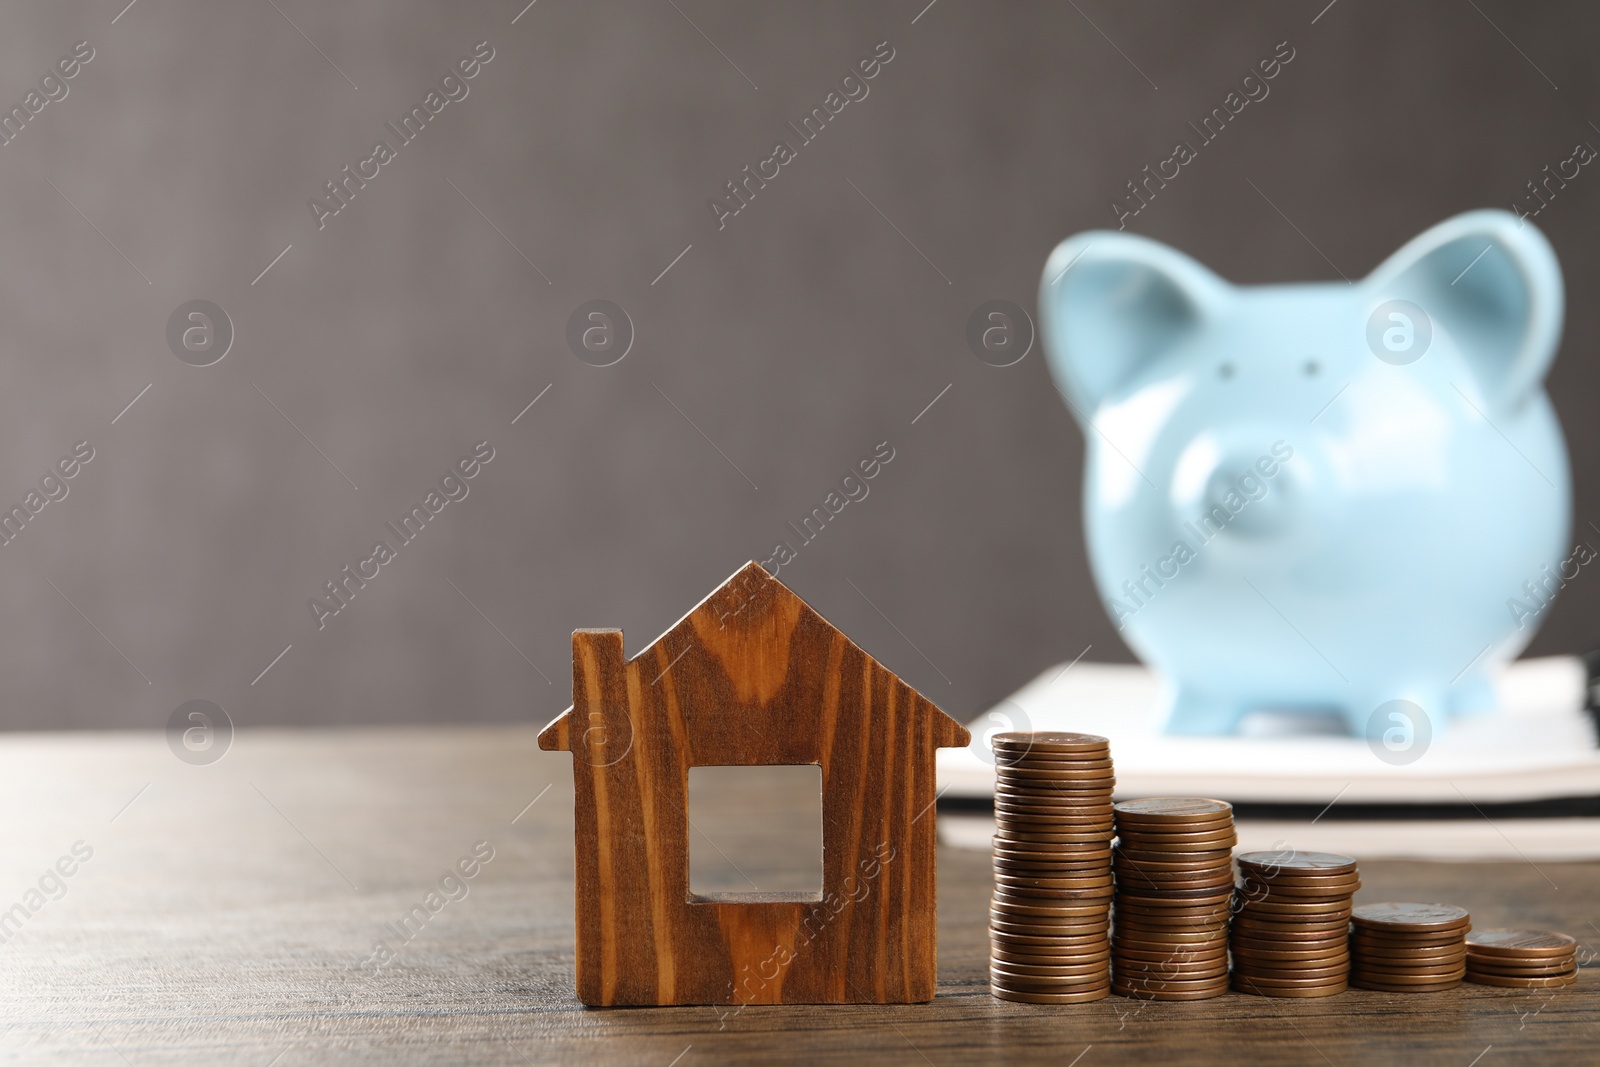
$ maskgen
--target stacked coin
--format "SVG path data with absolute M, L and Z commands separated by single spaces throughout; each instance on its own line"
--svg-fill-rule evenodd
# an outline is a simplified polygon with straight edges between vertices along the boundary
M 1232 848 L 1236 842 L 1231 805 L 1222 801 L 1192 798 L 1159 798 L 1118 803 L 1114 809 L 1118 840 L 1113 862 L 1116 877 L 1115 922 L 1112 944 L 1114 975 L 1112 988 L 1118 995 L 1153 1000 L 1198 1000 L 1220 995 L 1228 989 L 1227 945 L 1230 905 L 1233 891 Z
M 1466 939 L 1466 981 L 1504 987 L 1545 988 L 1574 984 L 1577 976 L 1576 941 L 1565 934 L 1540 930 L 1485 930 L 1470 932 Z
M 991 907 L 991 990 L 997 998 L 1034 1003 L 1070 1003 L 1103 999 L 1109 992 L 1110 972 L 1108 932 L 1112 885 L 1109 850 L 1113 826 L 1111 799 L 1114 777 L 1107 739 L 1099 736 L 1060 732 L 1008 732 L 991 738 L 996 761 L 994 864 L 995 893 Z
M 1232 988 L 1242 992 L 1275 997 L 1320 997 L 1342 992 L 1347 988 L 1350 960 L 1347 928 L 1352 912 L 1352 896 L 1360 885 L 1356 860 L 1346 855 L 1316 852 L 1272 851 L 1244 853 L 1237 857 L 1241 878 L 1237 891 L 1230 943 L 1233 960 Z
M 1465 939 L 1470 927 L 1470 913 L 1459 907 L 1430 903 L 1383 903 L 1356 907 L 1352 917 L 1354 928 L 1351 934 L 1351 985 L 1393 992 L 1426 992 L 1458 987 L 1465 973 Z

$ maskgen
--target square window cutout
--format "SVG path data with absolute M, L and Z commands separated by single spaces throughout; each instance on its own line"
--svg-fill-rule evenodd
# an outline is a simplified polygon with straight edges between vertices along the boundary
M 822 779 L 820 765 L 692 766 L 688 773 L 690 898 L 720 901 L 821 900 L 822 885 Z

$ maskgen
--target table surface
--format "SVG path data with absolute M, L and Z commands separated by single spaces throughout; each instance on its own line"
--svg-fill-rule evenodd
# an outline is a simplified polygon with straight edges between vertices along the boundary
M 242 732 L 222 760 L 202 767 L 179 762 L 161 734 L 14 735 L 0 739 L 0 790 L 5 812 L 0 874 L 0 1061 L 73 1064 L 566 1063 L 691 1067 L 711 1063 L 962 1063 L 1363 1064 L 1397 1062 L 1489 1067 L 1513 1056 L 1540 1063 L 1600 1062 L 1600 983 L 1588 968 L 1575 987 L 1551 992 L 1468 986 L 1444 994 L 1400 995 L 1358 991 L 1318 1000 L 1270 1000 L 1235 994 L 1193 1004 L 1156 1004 L 1119 999 L 1055 1009 L 1000 1002 L 986 992 L 987 854 L 944 848 L 939 857 L 939 996 L 929 1005 L 585 1010 L 574 998 L 570 756 L 537 752 L 532 727 Z M 1444 900 L 1470 907 L 1478 926 L 1523 925 L 1561 929 L 1600 947 L 1600 864 L 1364 863 L 1361 900 Z M 712 856 L 705 877 L 757 882 L 796 867 L 794 842 L 809 824 L 803 778 L 764 789 L 719 782 L 701 826 Z M 429 919 L 406 941 L 393 928 L 419 903 Z M 445 875 L 474 851 L 485 857 L 468 880 Z M 374 944 L 386 937 L 394 958 L 375 956 Z M 740 836 L 740 820 L 766 832 Z

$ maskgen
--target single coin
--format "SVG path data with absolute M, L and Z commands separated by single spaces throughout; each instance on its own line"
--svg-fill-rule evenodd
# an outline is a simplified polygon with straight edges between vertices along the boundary
M 1103 874 L 1083 875 L 1069 871 L 1061 871 L 1033 866 L 1026 867 L 1002 866 L 997 864 L 994 868 L 994 874 L 997 880 L 1002 879 L 1013 882 L 1040 882 L 1045 887 L 1059 889 L 1072 889 L 1088 891 L 1102 890 L 1111 891 L 1114 887 L 1110 877 Z
M 1264 988 L 1281 989 L 1313 988 L 1324 987 L 1330 984 L 1343 984 L 1347 979 L 1343 972 L 1337 974 L 1302 977 L 1269 976 L 1246 972 L 1235 971 L 1235 977 L 1243 976 L 1249 978 L 1251 982 Z
M 1553 976 L 1520 977 L 1489 974 L 1468 970 L 1465 980 L 1477 984 L 1515 988 L 1558 988 L 1574 984 L 1578 978 L 1576 969 L 1567 975 Z
M 1226 945 L 1219 943 L 1214 947 L 1195 946 L 1158 949 L 1145 949 L 1122 947 L 1113 950 L 1113 958 L 1146 963 L 1160 963 L 1172 966 L 1201 965 L 1212 963 L 1226 958 Z
M 1264 925 L 1234 915 L 1231 925 L 1231 935 L 1240 939 L 1243 947 L 1268 946 L 1289 949 L 1336 947 L 1354 952 L 1354 948 L 1348 945 L 1347 937 L 1342 927 L 1311 926 L 1307 927 L 1286 926 L 1281 924 Z
M 1352 972 L 1349 982 L 1351 986 L 1365 989 L 1401 993 L 1423 993 L 1440 992 L 1457 988 L 1462 984 L 1462 979 L 1451 980 L 1432 985 L 1404 985 L 1385 982 L 1369 978 L 1359 977 Z
M 1151 820 L 1160 821 L 1190 817 L 1211 817 L 1232 813 L 1232 805 L 1224 801 L 1201 798 L 1162 797 L 1124 801 L 1117 805 L 1118 815 L 1131 820 Z
M 991 984 L 991 994 L 996 998 L 1020 1003 L 1049 1004 L 1083 1003 L 1103 999 L 1111 993 L 1109 983 L 1101 987 L 1074 993 L 1040 993 L 1009 989 Z
M 1018 924 L 991 918 L 990 925 L 991 936 L 1056 937 L 1071 939 L 1090 938 L 1108 938 L 1110 926 L 1108 921 L 1073 925 L 1053 924 L 1040 924 L 1030 921 Z
M 1161 906 L 1134 908 L 1134 898 L 1117 897 L 1116 917 L 1121 920 L 1169 925 L 1194 922 L 1225 923 L 1231 919 L 1231 912 L 1226 905 L 1208 905 L 1201 907 Z
M 1097 984 L 1105 979 L 1111 972 L 1109 959 L 1079 964 L 1073 963 L 1027 964 L 991 959 L 991 976 L 1010 978 L 1077 981 L 1081 979 Z
M 1470 958 L 1460 945 L 1427 945 L 1417 946 L 1373 944 L 1352 939 L 1349 949 L 1367 960 L 1452 960 L 1459 963 Z
M 1058 954 L 1088 953 L 1109 950 L 1109 941 L 1107 935 L 1102 933 L 1094 933 L 1071 937 L 1056 937 L 1010 933 L 991 929 L 990 934 L 991 949 L 1020 954 Z
M 1096 972 L 1079 975 L 1057 976 L 1044 976 L 1020 974 L 991 965 L 990 976 L 992 982 L 998 982 L 1011 989 L 1045 992 L 1070 992 L 1104 985 L 1110 976 L 1108 970 L 1103 968 Z
M 1248 868 L 1263 872 L 1270 877 L 1277 874 L 1331 874 L 1357 871 L 1357 861 L 1352 857 L 1336 853 L 1320 852 L 1305 852 L 1294 850 L 1249 851 L 1238 856 L 1240 868 Z
M 1234 991 L 1268 997 L 1291 998 L 1311 998 L 1335 995 L 1347 991 L 1349 985 L 1345 980 L 1321 986 L 1295 987 L 1282 987 L 1260 982 L 1245 975 L 1235 974 L 1232 979 L 1232 987 Z
M 1339 919 L 1328 920 L 1267 918 L 1244 913 L 1235 914 L 1234 921 L 1238 929 L 1245 933 L 1258 934 L 1266 938 L 1281 937 L 1297 939 L 1320 939 L 1341 933 L 1347 929 L 1347 920 Z
M 1246 938 L 1233 931 L 1230 935 L 1230 949 L 1242 958 L 1287 959 L 1312 959 L 1335 957 L 1349 954 L 1347 947 L 1339 941 L 1313 942 L 1258 941 Z M 1269 952 L 1278 954 L 1274 956 L 1261 955 Z
M 1125 861 L 1139 864 L 1166 865 L 1172 869 L 1189 868 L 1200 868 L 1207 869 L 1229 865 L 1232 858 L 1232 849 L 1228 848 L 1178 852 L 1144 849 L 1134 849 L 1119 845 L 1116 853 Z
M 1167 847 L 1176 843 L 1231 838 L 1236 837 L 1236 828 L 1230 823 L 1216 827 L 1182 828 L 1161 829 L 1137 824 L 1131 825 L 1119 818 L 1113 818 L 1119 836 L 1154 843 L 1155 847 Z
M 1175 991 L 1143 989 L 1134 987 L 1113 985 L 1111 991 L 1125 998 L 1155 1001 L 1182 1001 L 1210 999 L 1225 994 L 1228 988 L 1226 983 L 1222 983 L 1220 988 L 1209 988 L 1196 991 Z
M 1049 851 L 1062 855 L 1071 853 L 1090 854 L 1102 854 L 1109 860 L 1111 850 L 1103 839 L 1088 842 L 1072 840 L 1080 832 L 1070 828 L 1070 824 L 1054 830 L 1007 826 L 1002 823 L 998 827 L 996 837 L 1000 843 L 1028 848 L 1039 851 Z
M 1347 963 L 1334 963 L 1321 967 L 1286 968 L 1255 965 L 1243 966 L 1236 960 L 1234 964 L 1235 971 L 1246 973 L 1258 979 L 1270 980 L 1301 981 L 1341 979 L 1347 976 L 1350 969 Z
M 1150 988 L 1184 990 L 1209 988 L 1213 983 L 1226 985 L 1228 978 L 1227 965 L 1221 965 L 1202 971 L 1186 972 L 1178 974 L 1163 970 L 1147 970 L 1130 969 L 1121 965 L 1113 971 L 1113 982 L 1131 986 L 1146 986 Z
M 1344 945 L 1336 943 L 1329 947 L 1303 948 L 1296 944 L 1292 947 L 1284 944 L 1274 944 L 1270 947 L 1258 947 L 1243 943 L 1242 938 L 1230 938 L 1230 948 L 1237 958 L 1289 964 L 1299 961 L 1317 961 L 1335 958 L 1349 958 L 1349 951 Z
M 1215 894 L 1206 896 L 1144 895 L 1121 892 L 1116 896 L 1119 913 L 1132 915 L 1185 916 L 1207 915 L 1226 917 L 1232 914 L 1231 902 L 1225 897 L 1219 899 Z
M 1352 963 L 1350 970 L 1353 977 L 1359 977 L 1394 985 L 1409 985 L 1413 984 L 1430 985 L 1445 981 L 1459 980 L 1465 973 L 1465 967 L 1413 971 L 1370 967 L 1357 958 Z
M 1451 948 L 1464 950 L 1464 941 L 1458 932 L 1454 935 L 1414 935 L 1403 938 L 1372 934 L 1357 927 L 1353 927 L 1351 933 L 1352 944 L 1380 950 L 1385 949 L 1426 951 L 1433 949 Z
M 1394 933 L 1433 933 L 1466 928 L 1470 923 L 1470 915 L 1466 909 L 1450 905 L 1431 903 L 1405 903 L 1389 902 L 1363 905 L 1355 909 L 1353 920 L 1357 927 Z
M 1299 973 L 1311 973 L 1327 968 L 1340 968 L 1347 971 L 1351 963 L 1349 955 L 1327 955 L 1319 957 L 1302 959 L 1267 959 L 1242 955 L 1235 953 L 1233 957 L 1234 968 L 1266 975 L 1285 973 L 1291 975 Z
M 1126 935 L 1142 936 L 1146 934 L 1170 931 L 1179 931 L 1210 934 L 1220 940 L 1226 940 L 1228 926 L 1226 920 L 1217 921 L 1194 919 L 1187 919 L 1170 922 L 1158 920 L 1148 922 L 1124 916 L 1115 920 L 1115 927 Z
M 1348 902 L 1341 903 L 1290 901 L 1270 901 L 1262 900 L 1252 901 L 1240 898 L 1239 903 L 1242 909 L 1252 914 L 1270 918 L 1279 917 L 1290 920 L 1308 918 L 1332 920 L 1337 919 L 1350 919 L 1353 910 Z
M 1112 940 L 1113 950 L 1120 946 L 1132 948 L 1157 946 L 1199 944 L 1217 944 L 1226 942 L 1226 934 L 1207 930 L 1195 931 L 1179 929 L 1152 929 L 1118 926 Z
M 1555 957 L 1575 953 L 1578 942 L 1564 933 L 1541 930 L 1483 929 L 1470 932 L 1466 937 L 1469 953 L 1516 958 Z
M 1055 750 L 1074 750 L 1094 747 L 1109 748 L 1109 740 L 1103 736 L 1079 732 L 1059 731 L 1005 731 L 993 735 L 990 740 L 993 747 L 1000 748 L 1022 747 Z
M 1361 883 L 1356 880 L 1337 887 L 1308 886 L 1291 884 L 1265 883 L 1247 876 L 1238 884 L 1241 895 L 1253 900 L 1316 900 L 1350 902 L 1355 892 L 1360 889 Z
M 1115 840 L 1116 848 L 1127 853 L 1163 856 L 1167 858 L 1156 862 L 1184 863 L 1197 854 L 1217 867 L 1224 866 L 1223 857 L 1215 854 L 1226 853 L 1236 844 L 1236 837 L 1217 838 L 1199 842 L 1175 841 L 1170 844 L 1155 842 L 1146 837 L 1133 837 L 1119 833 Z
M 1570 973 L 1576 966 L 1575 958 L 1555 959 L 1536 963 L 1518 964 L 1490 963 L 1468 956 L 1465 962 L 1469 971 L 1513 977 L 1521 976 L 1526 977 Z
M 1338 871 L 1327 873 L 1285 869 L 1266 869 L 1246 863 L 1240 863 L 1241 876 L 1261 881 L 1269 885 L 1302 886 L 1313 887 L 1351 884 L 1360 882 L 1360 870 Z M 1252 853 L 1242 853 L 1248 856 Z
M 1019 765 L 1024 766 L 1042 765 L 1051 766 L 1066 766 L 1094 771 L 1113 769 L 1112 758 L 1097 755 L 1093 752 L 1075 753 L 1058 753 L 1036 750 L 1023 754 L 1013 750 L 995 750 L 997 768 L 1006 768 Z
M 1083 965 L 1107 961 L 1111 958 L 1109 946 L 1103 942 L 1098 946 L 1087 947 L 1081 950 L 1068 952 L 1043 949 L 1035 945 L 1023 948 L 991 944 L 991 959 L 1012 964 L 1038 966 Z

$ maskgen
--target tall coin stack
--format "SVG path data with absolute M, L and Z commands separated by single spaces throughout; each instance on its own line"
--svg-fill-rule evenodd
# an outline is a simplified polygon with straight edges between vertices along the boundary
M 1356 860 L 1346 855 L 1316 852 L 1274 851 L 1243 853 L 1237 858 L 1240 874 L 1230 944 L 1233 960 L 1233 989 L 1262 996 L 1307 998 L 1333 995 L 1347 990 L 1350 961 L 1348 929 L 1352 911 L 1352 896 L 1360 886 Z
M 1150 1000 L 1196 1000 L 1217 996 L 1228 990 L 1228 928 L 1233 889 L 1232 848 L 1236 842 L 1231 805 L 1222 801 L 1191 798 L 1158 798 L 1118 803 L 1114 810 L 1118 840 L 1113 862 L 1116 879 L 1115 926 L 1112 941 L 1114 975 L 1112 988 L 1118 995 Z
M 1466 936 L 1470 928 L 1470 915 L 1464 908 L 1430 903 L 1382 903 L 1357 907 L 1353 913 L 1351 939 L 1351 984 L 1364 988 L 1397 992 L 1428 992 L 1458 987 L 1465 974 Z
M 1465 977 L 1468 982 L 1506 987 L 1549 988 L 1573 984 L 1577 978 L 1576 941 L 1568 935 L 1544 930 L 1484 930 L 1470 932 L 1466 938 Z
M 994 865 L 995 892 L 991 907 L 991 991 L 997 998 L 1034 1003 L 1072 1003 L 1105 998 L 1110 988 L 1109 915 L 1112 893 L 1110 843 L 1113 827 L 1111 800 L 1114 778 L 1108 740 L 1099 736 L 1060 732 L 1009 732 L 992 737 L 996 766 Z

